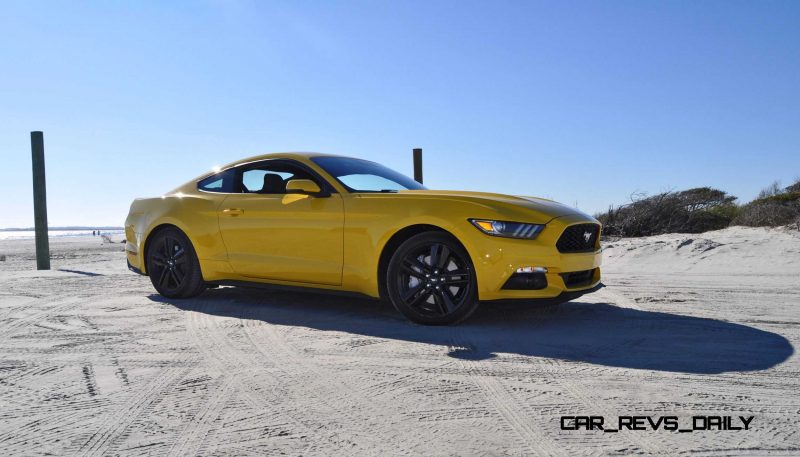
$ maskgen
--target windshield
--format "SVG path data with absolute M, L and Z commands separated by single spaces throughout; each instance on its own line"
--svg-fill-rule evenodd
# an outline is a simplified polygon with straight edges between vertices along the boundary
M 321 156 L 310 159 L 325 170 L 350 191 L 355 192 L 395 192 L 399 190 L 422 190 L 427 189 L 419 183 L 408 177 L 377 163 L 364 160 L 344 157 L 331 157 Z

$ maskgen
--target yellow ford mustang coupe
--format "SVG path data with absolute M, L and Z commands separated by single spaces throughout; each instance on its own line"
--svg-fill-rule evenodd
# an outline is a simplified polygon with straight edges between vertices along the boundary
M 479 301 L 549 299 L 558 303 L 600 288 L 599 221 L 570 207 L 544 199 L 474 192 L 429 190 L 412 179 L 376 163 L 360 159 L 319 154 L 284 153 L 259 156 L 236 162 L 193 180 L 159 198 L 135 199 L 125 225 L 129 269 L 149 276 L 157 292 L 168 298 L 186 298 L 198 295 L 209 286 L 260 284 L 308 287 L 358 293 L 387 299 L 410 320 L 424 324 L 449 324 L 465 319 L 477 308 Z

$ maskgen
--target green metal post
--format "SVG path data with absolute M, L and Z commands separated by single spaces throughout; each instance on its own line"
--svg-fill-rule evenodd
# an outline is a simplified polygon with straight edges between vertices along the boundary
M 48 230 L 46 195 L 45 162 L 44 156 L 43 133 L 40 131 L 32 131 L 31 136 L 34 210 L 37 268 L 39 270 L 50 270 L 50 260 Z

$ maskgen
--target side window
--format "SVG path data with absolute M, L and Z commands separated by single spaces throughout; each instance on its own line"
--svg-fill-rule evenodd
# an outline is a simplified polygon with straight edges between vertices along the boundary
M 241 192 L 246 193 L 273 194 L 282 194 L 286 193 L 286 183 L 292 179 L 311 179 L 315 181 L 319 181 L 301 167 L 286 161 L 274 160 L 251 165 L 243 169 L 241 177 Z
M 273 170 L 263 169 L 251 169 L 243 172 L 242 177 L 243 192 L 250 193 L 281 193 L 285 192 L 285 184 L 293 175 L 292 173 L 282 172 L 277 172 Z M 283 183 L 284 189 L 280 190 L 278 178 Z M 271 187 L 268 183 L 274 183 Z M 267 192 L 263 190 L 272 190 Z
M 235 174 L 234 170 L 229 169 L 208 177 L 198 182 L 198 189 L 209 192 L 228 193 L 234 192 Z
M 405 190 L 406 188 L 401 184 L 380 176 L 368 174 L 354 174 L 350 175 L 337 177 L 343 184 L 353 189 L 396 190 Z

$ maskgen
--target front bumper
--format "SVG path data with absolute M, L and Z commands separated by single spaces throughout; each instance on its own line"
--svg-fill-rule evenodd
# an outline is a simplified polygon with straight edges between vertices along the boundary
M 484 301 L 492 304 L 534 306 L 539 306 L 543 307 L 557 305 L 572 300 L 576 299 L 584 295 L 595 292 L 605 287 L 605 285 L 601 282 L 587 289 L 576 291 L 565 291 L 554 297 L 544 298 L 511 298 L 491 300 L 484 300 Z
M 561 217 L 551 220 L 536 240 L 523 240 L 487 236 L 479 232 L 472 238 L 467 246 L 477 273 L 479 300 L 490 300 L 555 298 L 565 293 L 586 293 L 600 285 L 602 256 L 599 244 L 593 252 L 579 253 L 560 253 L 556 247 L 556 242 L 566 228 L 572 225 L 596 221 L 587 221 L 585 216 L 574 215 Z M 547 286 L 536 290 L 503 289 L 504 285 L 517 270 L 523 267 L 543 267 L 548 270 L 545 274 Z M 566 285 L 563 273 L 578 272 L 592 270 L 591 279 L 572 287 Z

